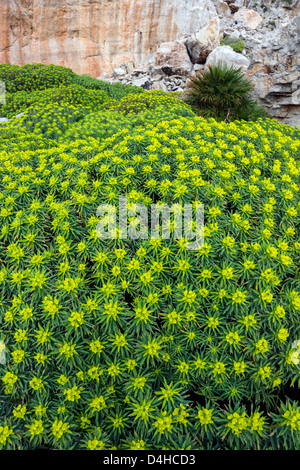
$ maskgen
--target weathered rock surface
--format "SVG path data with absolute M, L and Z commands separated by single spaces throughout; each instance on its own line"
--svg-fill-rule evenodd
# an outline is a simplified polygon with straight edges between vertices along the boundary
M 239 10 L 239 6 L 238 6 L 234 3 L 230 3 L 228 4 L 230 9 L 230 10 L 232 14 L 237 12 Z
M 235 22 L 236 21 L 240 21 L 243 25 L 243 26 L 253 30 L 257 28 L 257 26 L 261 23 L 263 19 L 262 18 L 256 11 L 244 8 L 242 8 L 237 11 L 234 15 Z
M 205 62 L 210 52 L 220 44 L 220 22 L 219 17 L 215 17 L 209 21 L 208 25 L 201 29 L 201 30 L 184 41 L 192 62 L 194 64 L 201 64 Z
M 300 126 L 300 0 L 285 2 L 279 0 L 195 0 L 0 0 L 0 63 L 22 64 L 35 62 L 61 64 L 69 67 L 78 73 L 87 73 L 95 77 L 114 82 L 132 83 L 145 89 L 159 89 L 167 91 L 184 90 L 189 77 L 199 73 L 207 64 L 221 60 L 242 66 L 255 85 L 255 92 L 273 117 L 288 124 Z M 239 38 L 246 44 L 242 54 L 237 54 L 232 50 L 220 48 L 220 40 L 225 36 Z
M 190 75 L 192 68 L 192 63 L 188 54 L 186 46 L 180 41 L 176 40 L 176 41 L 168 43 L 161 44 L 154 56 L 154 64 L 155 70 L 161 71 L 164 74 L 169 76 L 172 75 Z
M 48 64 L 53 63 L 71 67 L 76 73 L 87 73 L 95 77 L 99 76 L 103 73 L 110 73 L 123 62 L 133 61 L 136 67 L 144 62 L 145 58 L 157 49 L 161 43 L 173 41 L 186 33 L 195 33 L 217 15 L 213 0 L 16 0 L 0 0 L 1 25 L 0 30 L 0 63 L 12 63 L 21 65 L 27 63 L 35 62 Z

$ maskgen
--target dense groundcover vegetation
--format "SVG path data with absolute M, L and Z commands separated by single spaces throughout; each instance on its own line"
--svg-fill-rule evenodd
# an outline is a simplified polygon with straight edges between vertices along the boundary
M 114 86 L 86 76 L 78 76 L 67 68 L 34 64 L 23 67 L 0 65 L 0 79 L 6 82 L 7 99 L 0 112 L 11 120 L 0 124 L 0 326 L 0 449 L 300 449 L 300 406 L 296 399 L 300 378 L 294 342 L 300 339 L 299 323 L 300 301 L 299 183 L 300 131 L 267 119 L 226 123 L 200 117 L 174 94 L 151 92 L 128 86 Z M 97 236 L 97 207 L 102 203 L 117 204 L 120 195 L 128 197 L 128 205 L 142 203 L 148 207 L 153 203 L 178 204 L 202 202 L 205 208 L 205 243 L 199 251 L 187 250 L 186 239 L 100 240 Z

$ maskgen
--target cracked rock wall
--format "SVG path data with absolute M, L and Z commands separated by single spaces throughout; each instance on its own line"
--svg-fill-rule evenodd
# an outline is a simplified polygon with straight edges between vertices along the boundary
M 11 63 L 21 65 L 34 62 L 49 64 L 53 63 L 70 67 L 77 73 L 87 73 L 95 77 L 105 72 L 109 73 L 122 62 L 131 62 L 136 66 L 140 65 L 146 57 L 158 48 L 160 43 L 172 41 L 186 33 L 195 33 L 217 14 L 212 0 L 0 0 L 0 63 Z

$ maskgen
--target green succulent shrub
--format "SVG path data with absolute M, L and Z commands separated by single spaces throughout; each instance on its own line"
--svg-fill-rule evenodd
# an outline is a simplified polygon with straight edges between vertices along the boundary
M 251 121 L 260 118 L 267 117 L 267 112 L 256 100 L 252 98 L 252 93 L 254 88 L 252 83 L 244 74 L 240 68 L 230 67 L 222 63 L 217 65 L 208 67 L 190 79 L 185 97 L 186 102 L 192 106 L 195 111 L 205 117 L 212 117 L 217 119 L 226 121 L 243 120 Z
M 300 449 L 300 402 L 285 391 L 289 386 L 299 391 L 300 373 L 296 343 L 299 339 L 300 284 L 299 267 L 300 254 L 299 219 L 300 131 L 271 120 L 222 122 L 197 116 L 188 105 L 166 94 L 142 92 L 137 99 L 123 97 L 120 108 L 95 110 L 65 103 L 30 106 L 22 116 L 0 126 L 0 449 L 172 449 L 176 450 L 231 449 L 255 450 Z M 97 236 L 97 209 L 102 203 L 118 206 L 119 196 L 126 196 L 131 210 L 141 203 L 150 210 L 152 204 L 204 205 L 204 245 L 197 251 L 188 250 L 186 238 L 175 238 L 176 218 L 171 214 L 170 238 L 115 238 L 104 240 Z M 128 225 L 134 222 L 129 215 Z
M 2 115 L 10 118 L 17 114 L 24 111 L 34 104 L 41 106 L 51 104 L 61 105 L 59 104 L 78 106 L 93 110 L 100 109 L 105 102 L 109 100 L 108 96 L 103 90 L 97 90 L 87 89 L 81 86 L 75 85 L 70 85 L 68 86 L 61 86 L 57 88 L 50 88 L 46 90 L 29 92 L 25 92 L 21 91 L 13 93 L 7 93 L 5 104 L 0 105 L 0 111 Z
M 6 85 L 6 91 L 9 93 L 14 93 L 18 91 L 29 92 L 36 90 L 43 90 L 64 85 L 70 85 L 74 82 L 76 75 L 71 69 L 65 67 L 52 64 L 48 65 L 40 64 L 27 64 L 23 66 L 8 64 L 0 64 L 0 80 L 4 81 Z
M 61 66 L 37 64 L 29 64 L 22 66 L 4 64 L 0 64 L 0 78 L 5 84 L 6 91 L 5 98 L 5 104 L 0 104 L 0 112 L 1 116 L 10 118 L 17 114 L 22 112 L 35 103 L 43 104 L 60 103 L 86 107 L 95 110 L 102 108 L 109 109 L 119 102 L 124 96 L 145 93 L 141 87 L 126 85 L 119 83 L 114 84 L 96 79 L 85 74 L 81 75 L 77 75 L 70 69 Z
M 243 40 L 239 38 L 233 38 L 230 36 L 225 36 L 227 37 L 223 38 L 220 44 L 223 45 L 230 46 L 235 52 L 240 53 L 245 49 L 245 44 Z

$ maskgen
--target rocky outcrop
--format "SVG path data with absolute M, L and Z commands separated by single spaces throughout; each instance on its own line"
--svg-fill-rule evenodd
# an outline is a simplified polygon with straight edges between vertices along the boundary
M 257 95 L 268 110 L 271 116 L 287 124 L 300 127 L 300 10 L 300 2 L 296 2 L 296 9 L 286 10 L 292 14 L 286 15 L 283 10 L 273 10 L 273 15 L 269 15 L 269 23 L 274 27 L 270 31 L 266 31 L 261 35 L 254 35 L 248 38 L 244 33 L 246 41 L 246 50 L 249 54 L 251 62 L 248 74 L 255 84 L 255 90 Z
M 192 63 L 188 54 L 187 49 L 184 44 L 180 41 L 176 40 L 176 41 L 168 43 L 164 43 L 160 45 L 159 49 L 155 52 L 153 63 L 156 71 L 159 71 L 168 76 L 173 75 L 190 75 L 192 68 Z
M 158 89 L 169 91 L 184 90 L 189 78 L 210 64 L 220 62 L 240 65 L 254 82 L 256 95 L 268 109 L 272 117 L 288 124 L 300 126 L 300 0 L 283 1 L 279 0 L 60 0 L 0 0 L 0 62 L 22 64 L 36 62 L 48 64 L 53 63 L 68 66 L 78 73 L 87 73 L 92 76 L 115 82 L 131 83 L 147 90 Z M 222 46 L 222 39 L 227 36 L 243 40 L 245 46 L 242 52 L 236 52 L 230 47 Z
M 246 57 L 241 54 L 236 52 L 229 46 L 220 46 L 215 48 L 208 57 L 206 63 L 207 66 L 213 66 L 221 63 L 229 66 L 230 67 L 241 68 L 245 72 L 247 71 L 250 65 L 250 60 Z
M 156 51 L 161 43 L 174 41 L 186 33 L 195 33 L 217 15 L 213 0 L 42 0 L 0 0 L 1 23 L 0 28 L 0 63 L 24 64 L 34 62 L 49 64 L 53 63 L 71 67 L 76 73 L 87 73 L 93 76 L 98 76 L 104 72 L 110 73 L 122 62 L 132 62 L 136 68 L 140 66 L 148 55 Z

